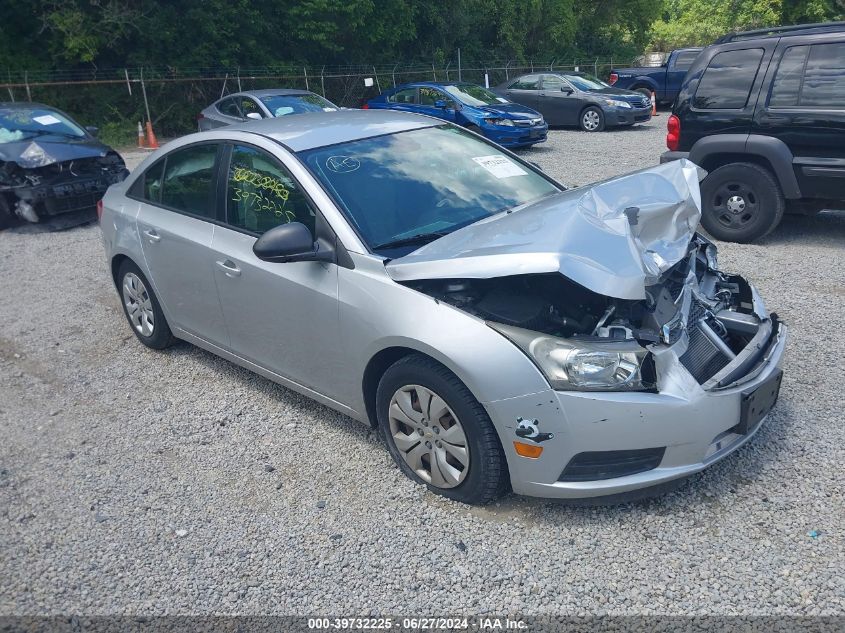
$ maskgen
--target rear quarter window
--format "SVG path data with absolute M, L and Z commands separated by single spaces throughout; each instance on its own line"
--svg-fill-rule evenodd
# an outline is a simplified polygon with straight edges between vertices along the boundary
M 765 50 L 758 48 L 719 52 L 711 59 L 699 83 L 693 102 L 693 107 L 700 109 L 741 109 L 745 107 Z
M 807 60 L 805 74 L 801 91 L 800 106 L 824 108 L 845 109 L 845 42 L 838 43 L 820 44 L 811 45 Z

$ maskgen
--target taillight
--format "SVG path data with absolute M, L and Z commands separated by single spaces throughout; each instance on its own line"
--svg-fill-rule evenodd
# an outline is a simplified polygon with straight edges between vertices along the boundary
M 100 221 L 102 217 L 104 207 L 103 203 L 103 199 L 99 199 L 96 204 L 96 211 L 98 219 L 98 221 Z
M 618 80 L 618 74 L 616 73 L 611 73 L 609 76 L 609 84 L 614 85 Z
M 671 151 L 677 151 L 680 143 L 681 123 L 678 117 L 674 114 L 669 117 L 667 124 L 667 133 L 666 142 L 667 148 Z
M 363 110 L 369 109 L 369 106 L 367 102 L 365 102 L 361 107 L 361 109 L 365 109 Z

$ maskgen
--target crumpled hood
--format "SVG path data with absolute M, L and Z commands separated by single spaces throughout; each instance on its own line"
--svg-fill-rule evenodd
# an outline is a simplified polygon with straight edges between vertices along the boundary
M 0 161 L 15 162 L 25 168 L 31 168 L 40 167 L 54 163 L 87 158 L 105 156 L 110 149 L 101 143 L 91 139 L 50 141 L 43 137 L 9 142 L 0 144 Z
M 609 297 L 636 300 L 645 298 L 645 287 L 655 284 L 661 274 L 684 257 L 700 219 L 699 167 L 686 160 L 679 160 L 585 187 L 569 190 L 517 209 L 490 217 L 460 229 L 386 264 L 387 273 L 396 281 L 455 278 L 491 278 L 515 275 L 559 272 L 590 290 Z

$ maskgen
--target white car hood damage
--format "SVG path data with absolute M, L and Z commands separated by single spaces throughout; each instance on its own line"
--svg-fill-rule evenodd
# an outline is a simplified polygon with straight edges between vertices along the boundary
M 585 187 L 569 190 L 509 212 L 495 215 L 460 229 L 386 264 L 387 273 L 396 281 L 455 278 L 491 278 L 516 275 L 558 272 L 587 288 L 605 296 L 634 300 L 645 299 L 645 288 L 656 283 L 661 274 L 684 257 L 700 219 L 699 167 L 686 160 L 679 160 Z

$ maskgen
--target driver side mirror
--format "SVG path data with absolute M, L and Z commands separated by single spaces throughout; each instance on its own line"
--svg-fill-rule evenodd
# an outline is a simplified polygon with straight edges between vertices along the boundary
M 90 135 L 94 137 L 98 137 L 99 132 L 99 128 L 95 126 L 86 126 L 85 129 Z
M 282 263 L 304 261 L 334 261 L 334 254 L 329 248 L 320 249 L 320 242 L 315 241 L 310 231 L 304 224 L 297 222 L 291 222 L 273 228 L 261 235 L 253 246 L 253 252 L 260 260 L 277 263 Z
M 573 92 L 572 88 L 571 88 L 567 86 L 562 86 L 560 89 L 562 93 L 566 94 L 567 95 L 571 95 Z
M 445 109 L 447 108 L 447 103 L 446 101 L 441 99 L 442 100 L 437 100 L 434 105 L 436 108 Z
M 257 112 L 251 112 L 246 114 L 246 118 L 249 119 L 256 120 L 260 120 L 263 118 L 261 114 Z

